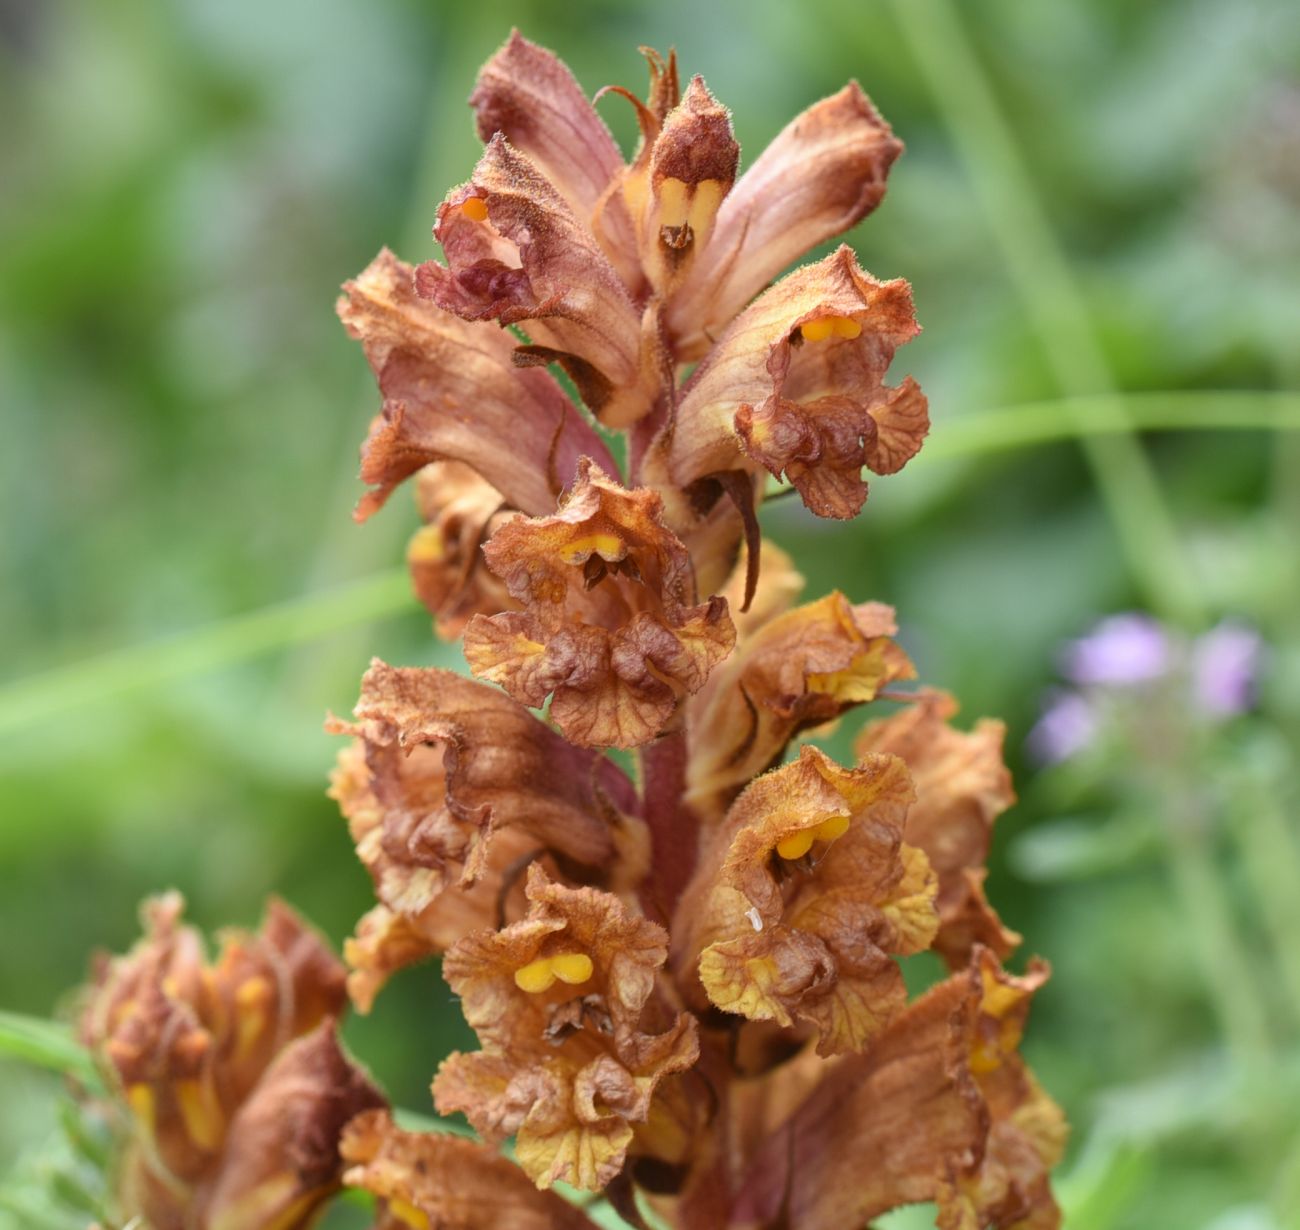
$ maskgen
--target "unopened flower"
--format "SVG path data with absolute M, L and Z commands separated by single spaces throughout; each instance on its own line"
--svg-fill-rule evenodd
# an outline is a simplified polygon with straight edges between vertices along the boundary
M 145 905 L 146 936 L 131 953 L 102 963 L 82 1018 L 81 1035 L 106 1072 L 110 1087 L 121 1101 L 127 1124 L 115 1189 L 123 1219 L 139 1216 L 157 1230 L 292 1230 L 309 1225 L 321 1203 L 339 1186 L 338 1138 L 346 1121 L 361 1111 L 384 1104 L 381 1095 L 339 1049 L 334 1020 L 345 1004 L 344 970 L 318 937 L 279 901 L 270 903 L 260 934 L 230 933 L 215 964 L 206 963 L 198 933 L 179 923 L 183 902 L 175 892 Z
M 1198 639 L 1192 648 L 1193 690 L 1198 709 L 1210 716 L 1227 718 L 1249 710 L 1255 703 L 1263 644 L 1258 632 L 1240 622 L 1228 620 L 1221 623 Z
M 1063 672 L 1072 682 L 1082 685 L 1119 685 L 1138 684 L 1160 677 L 1170 667 L 1171 655 L 1167 634 L 1155 618 L 1138 613 L 1126 613 L 1105 618 L 1086 636 L 1069 644 L 1063 654 Z

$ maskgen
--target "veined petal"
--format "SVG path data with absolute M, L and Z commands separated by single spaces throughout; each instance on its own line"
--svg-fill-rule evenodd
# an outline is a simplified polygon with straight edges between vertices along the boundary
M 781 614 L 748 636 L 689 707 L 687 724 L 692 733 L 692 754 L 688 770 L 688 800 L 707 814 L 719 815 L 746 781 L 778 760 L 790 739 L 800 731 L 828 722 L 853 705 L 870 701 L 890 682 L 914 677 L 914 666 L 891 638 L 896 631 L 892 609 L 880 604 L 852 604 L 840 593 L 835 593 Z
M 880 283 L 860 269 L 850 248 L 843 247 L 822 261 L 795 271 L 762 295 L 732 323 L 692 377 L 679 402 L 673 422 L 660 441 L 672 478 L 681 487 L 739 465 L 759 466 L 793 483 L 810 509 L 821 516 L 849 518 L 860 510 L 868 492 L 860 472 L 865 465 L 887 474 L 898 470 L 920 447 L 929 426 L 924 396 L 910 379 L 896 389 L 883 383 L 895 350 L 918 334 L 909 285 L 902 280 Z
M 470 183 L 453 190 L 439 209 L 435 235 L 443 246 L 448 265 L 426 262 L 416 272 L 419 294 L 467 321 L 495 320 L 502 325 L 527 323 L 531 343 L 515 356 L 515 362 L 560 362 L 570 374 L 591 411 L 610 426 L 626 426 L 648 413 L 661 393 L 657 330 L 643 330 L 643 316 L 593 236 L 538 167 L 499 134 L 491 139 Z
M 362 479 L 376 488 L 359 502 L 356 516 L 361 520 L 378 510 L 396 486 L 428 463 L 446 458 L 466 463 L 498 491 L 506 504 L 530 513 L 550 509 L 581 454 L 612 464 L 606 448 L 547 372 L 517 369 L 512 360 L 517 343 L 507 334 L 494 328 L 475 326 L 420 299 L 414 291 L 415 270 L 385 249 L 355 280 L 344 284 L 337 311 L 350 334 L 361 342 L 386 402 L 362 450 Z
M 474 613 L 495 614 L 516 606 L 500 581 L 483 565 L 481 547 L 494 531 L 514 514 L 505 511 L 501 494 L 466 465 L 456 462 L 437 462 L 424 467 L 417 476 L 417 500 L 424 524 L 408 542 L 407 561 L 416 595 L 435 618 L 438 635 L 448 641 L 458 638 Z
M 340 1049 L 333 1020 L 284 1048 L 232 1122 L 220 1172 L 200 1204 L 199 1223 L 207 1230 L 299 1230 L 312 1224 L 321 1205 L 340 1187 L 342 1165 L 338 1144 L 345 1125 L 357 1115 L 386 1105 L 384 1097 Z
M 623 170 L 623 158 L 609 130 L 565 64 L 555 54 L 527 40 L 515 29 L 502 47 L 482 67 L 469 102 L 474 110 L 479 137 L 487 144 L 499 132 L 516 148 L 535 162 L 580 218 L 588 221 L 606 188 Z
M 685 970 L 699 951 L 699 976 L 710 1001 L 723 1010 L 788 1026 L 798 1019 L 818 1026 L 820 1054 L 861 1050 L 907 1001 L 901 975 L 889 954 L 905 955 L 928 947 L 937 927 L 934 877 L 922 852 L 901 844 L 902 827 L 912 792 L 904 762 L 893 756 L 877 756 L 857 770 L 844 770 L 815 748 L 805 746 L 798 761 L 759 777 L 737 800 L 706 851 L 677 918 L 677 930 L 690 938 L 673 954 L 676 967 Z
M 570 742 L 583 746 L 638 746 L 663 731 L 684 696 L 697 691 L 734 643 L 734 630 L 723 598 L 696 605 L 689 557 L 683 544 L 663 525 L 661 499 L 649 489 L 627 490 L 609 479 L 596 465 L 583 461 L 571 492 L 553 517 L 514 520 L 498 529 L 485 548 L 486 561 L 525 611 L 472 619 L 465 632 L 465 655 L 474 675 L 500 684 L 520 703 L 538 707 L 552 694 L 551 715 Z
M 686 282 L 676 291 L 669 308 L 669 326 L 678 359 L 700 358 L 709 344 L 765 285 L 811 248 L 853 226 L 875 208 L 883 197 L 888 170 L 903 148 L 855 81 L 835 95 L 816 103 L 789 124 L 739 180 L 720 208 L 711 239 L 694 263 Z
M 576 1206 L 551 1193 L 538 1191 L 517 1165 L 475 1142 L 433 1133 L 408 1133 L 396 1127 L 387 1111 L 372 1111 L 351 1120 L 339 1145 L 346 1164 L 345 1184 L 366 1190 L 378 1197 L 381 1230 L 484 1230 L 592 1230 L 593 1224 Z
M 917 694 L 915 702 L 887 719 L 867 725 L 854 745 L 859 757 L 892 752 L 907 761 L 917 792 L 917 801 L 909 812 L 905 839 L 925 851 L 939 877 L 938 904 L 942 925 L 934 946 L 954 969 L 967 966 L 973 944 L 983 944 L 1004 958 L 1017 946 L 1021 937 L 1003 927 L 985 898 L 983 885 L 994 820 L 1016 800 L 1010 776 L 1001 756 L 1005 730 L 1002 722 L 984 719 L 968 734 L 950 725 L 958 707 L 951 695 L 927 688 Z

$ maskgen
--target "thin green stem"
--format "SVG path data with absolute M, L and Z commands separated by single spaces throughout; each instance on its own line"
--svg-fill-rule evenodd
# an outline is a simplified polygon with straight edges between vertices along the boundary
M 412 610 L 410 585 L 405 568 L 397 568 L 321 593 L 310 594 L 154 642 L 120 649 L 85 661 L 57 668 L 0 686 L 0 735 L 137 689 L 157 687 L 287 646 L 317 640 L 343 629 Z
M 1194 580 L 1149 460 L 1133 434 L 1112 370 L 1097 337 L 1083 293 L 1041 203 L 1030 174 L 985 73 L 971 49 L 952 0 L 891 0 L 892 8 L 969 175 L 1014 286 L 1022 300 L 1061 393 L 1090 398 L 1091 426 L 1077 433 L 1133 577 L 1153 611 L 1192 627 L 1205 617 Z

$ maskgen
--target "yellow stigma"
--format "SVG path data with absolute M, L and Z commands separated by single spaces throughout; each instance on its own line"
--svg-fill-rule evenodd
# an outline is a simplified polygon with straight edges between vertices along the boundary
M 425 525 L 414 534 L 408 545 L 407 558 L 410 563 L 436 563 L 444 558 L 444 542 L 442 533 L 436 525 Z
M 188 1135 L 198 1147 L 207 1151 L 214 1151 L 221 1145 L 224 1129 L 224 1117 L 219 1103 L 210 1082 L 195 1078 L 181 1079 L 175 1084 L 175 1095 Z
M 801 326 L 802 335 L 806 341 L 817 342 L 823 341 L 833 336 L 837 336 L 849 339 L 857 338 L 862 333 L 862 326 L 858 321 L 848 317 L 836 316 L 827 316 L 808 321 Z
M 832 842 L 845 834 L 850 826 L 850 818 L 843 815 L 830 815 L 814 827 L 798 831 L 780 840 L 776 847 L 777 853 L 784 859 L 793 860 L 803 857 L 811 848 L 815 841 Z
M 582 562 L 592 554 L 598 554 L 607 560 L 620 559 L 624 552 L 624 544 L 616 534 L 596 532 L 573 540 L 563 548 L 563 558 L 568 564 Z
M 589 980 L 594 972 L 594 966 L 589 956 L 582 953 L 562 953 L 551 957 L 540 957 L 517 970 L 514 975 L 515 984 L 522 990 L 531 994 L 541 993 L 551 988 L 557 979 L 569 985 L 579 985 Z
M 460 205 L 461 212 L 472 221 L 481 222 L 486 220 L 488 216 L 488 208 L 486 202 L 481 198 L 472 196 L 466 198 Z
M 689 224 L 697 234 L 708 230 L 727 190 L 727 185 L 718 179 L 706 179 L 692 185 L 674 177 L 665 177 L 658 186 L 659 225 L 676 228 Z
M 143 1082 L 135 1082 L 126 1088 L 126 1099 L 144 1136 L 153 1136 L 155 1131 L 156 1105 L 154 1094 L 149 1085 Z

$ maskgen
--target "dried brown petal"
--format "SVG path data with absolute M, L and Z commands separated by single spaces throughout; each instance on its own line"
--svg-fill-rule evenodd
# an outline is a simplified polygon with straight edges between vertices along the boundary
M 791 122 L 742 176 L 720 208 L 712 237 L 670 305 L 670 327 L 679 359 L 700 358 L 710 343 L 762 288 L 809 249 L 855 225 L 878 205 L 884 194 L 886 175 L 902 147 L 856 83 L 851 83 L 835 95 L 819 101 Z
M 909 812 L 905 839 L 925 851 L 939 877 L 939 907 L 942 927 L 934 945 L 953 969 L 968 966 L 973 944 L 983 944 L 1005 958 L 1017 945 L 1021 937 L 1003 927 L 983 896 L 984 862 L 988 856 L 994 820 L 1016 800 L 1010 777 L 1001 757 L 1005 728 L 1001 722 L 983 719 L 967 734 L 950 725 L 958 706 L 949 694 L 927 688 L 918 693 L 913 704 L 886 719 L 867 725 L 854 746 L 860 756 L 892 752 L 907 761 L 917 792 L 917 801 Z
M 469 102 L 475 112 L 479 138 L 487 144 L 498 132 L 539 167 L 579 217 L 588 220 L 608 185 L 623 171 L 623 158 L 609 131 L 566 65 L 549 51 L 525 39 L 515 29 L 505 44 L 483 65 Z
M 657 333 L 644 337 L 642 316 L 594 237 L 538 167 L 499 134 L 491 139 L 470 183 L 453 190 L 439 209 L 435 232 L 449 263 L 425 262 L 416 272 L 419 294 L 467 321 L 495 320 L 503 326 L 527 322 L 535 359 L 562 362 L 590 409 L 609 426 L 626 426 L 647 413 L 659 395 Z M 521 356 L 528 362 L 530 347 Z
M 407 1133 L 396 1127 L 387 1111 L 371 1111 L 354 1119 L 345 1130 L 340 1148 L 349 1167 L 343 1181 L 374 1194 L 379 1200 L 375 1230 L 515 1230 L 591 1230 L 593 1224 L 576 1206 L 549 1192 L 539 1192 L 515 1164 L 477 1143 L 444 1135 Z
M 553 883 L 536 866 L 530 867 L 527 892 L 532 906 L 526 918 L 499 931 L 480 931 L 459 942 L 448 954 L 443 968 L 485 1050 L 451 1057 L 441 1067 L 433 1089 L 441 1113 L 461 1110 L 490 1141 L 516 1132 L 519 1163 L 540 1187 L 561 1179 L 589 1189 L 600 1187 L 621 1170 L 636 1122 L 645 1122 L 659 1081 L 694 1064 L 698 1051 L 694 1019 L 685 1013 L 675 1016 L 654 997 L 657 975 L 667 956 L 667 935 L 660 927 L 634 915 L 613 895 L 589 888 L 572 889 Z
M 903 822 L 913 793 L 904 762 L 893 756 L 874 757 L 857 770 L 843 769 L 811 745 L 803 747 L 799 760 L 758 778 L 735 803 L 704 857 L 677 924 L 692 923 L 693 940 L 673 956 L 678 968 L 687 969 L 700 945 L 699 976 L 710 1001 L 725 1011 L 789 1026 L 797 1019 L 817 1026 L 822 1055 L 860 1050 L 907 1002 L 901 973 L 889 954 L 908 954 L 928 948 L 938 924 L 933 899 L 937 884 L 923 853 L 902 843 Z
M 581 454 L 610 462 L 607 450 L 547 372 L 517 369 L 512 360 L 516 344 L 509 334 L 490 327 L 475 326 L 420 299 L 414 291 L 415 271 L 385 249 L 354 281 L 345 283 L 337 311 L 350 334 L 361 342 L 385 400 L 362 451 L 362 479 L 376 488 L 358 504 L 356 515 L 361 520 L 378 510 L 396 486 L 427 464 L 444 458 L 465 462 L 501 493 L 504 503 L 529 513 L 548 510 Z
M 632 785 L 612 762 L 571 746 L 516 703 L 495 690 L 445 670 L 392 668 L 376 659 L 363 680 L 356 725 L 333 721 L 331 730 L 357 735 L 359 741 L 342 753 L 331 790 L 348 819 L 360 857 L 372 876 L 383 912 L 370 915 L 347 951 L 355 972 L 350 987 L 364 1009 L 389 972 L 444 947 L 467 927 L 488 924 L 502 905 L 504 879 L 522 855 L 552 853 L 567 865 L 618 883 L 633 843 L 620 831 L 638 826 Z
M 690 704 L 687 722 L 692 735 L 692 756 L 688 771 L 689 801 L 709 815 L 720 815 L 746 781 L 778 761 L 791 738 L 801 731 L 830 721 L 854 705 L 871 701 L 889 682 L 914 677 L 914 667 L 891 637 L 896 630 L 892 609 L 877 603 L 851 605 L 842 594 L 835 593 L 781 614 L 751 634 Z
M 357 1115 L 386 1105 L 383 1096 L 340 1050 L 333 1021 L 326 1022 L 282 1051 L 232 1121 L 219 1173 L 210 1189 L 198 1199 L 200 1225 L 206 1230 L 298 1230 L 312 1224 L 322 1203 L 339 1188 L 342 1167 L 338 1142 L 346 1124 Z
M 460 636 L 469 618 L 475 613 L 494 614 L 516 606 L 501 583 L 483 564 L 481 546 L 512 514 L 504 511 L 501 494 L 466 465 L 456 462 L 436 462 L 421 469 L 417 479 L 417 499 L 424 524 L 411 539 L 407 551 L 407 561 L 416 595 L 435 618 L 438 634 L 449 641 Z
M 895 350 L 918 334 L 909 285 L 902 280 L 880 283 L 860 269 L 850 248 L 843 247 L 822 261 L 797 270 L 759 297 L 725 332 L 683 391 L 669 437 L 664 442 L 669 470 L 677 485 L 687 486 L 704 476 L 745 464 L 758 465 L 794 484 L 809 509 L 821 516 L 845 518 L 856 516 L 867 496 L 862 467 L 892 474 L 918 451 L 929 427 L 925 399 L 911 378 L 895 389 L 883 383 Z
M 537 707 L 552 695 L 551 716 L 570 742 L 583 746 L 636 746 L 658 735 L 672 718 L 682 697 L 698 690 L 734 642 L 734 630 L 723 598 L 695 606 L 690 560 L 683 545 L 661 522 L 661 499 L 648 489 L 627 490 L 609 479 L 592 463 L 583 461 L 570 494 L 553 517 L 515 520 L 499 529 L 485 549 L 487 561 L 525 611 L 472 619 L 465 633 L 465 654 L 473 674 L 500 684 L 520 702 Z

